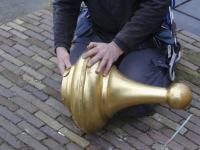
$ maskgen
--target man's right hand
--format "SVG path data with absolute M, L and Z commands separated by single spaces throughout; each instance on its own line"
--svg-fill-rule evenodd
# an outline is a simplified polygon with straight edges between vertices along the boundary
M 57 47 L 56 50 L 57 58 L 59 69 L 61 73 L 62 76 L 63 74 L 66 69 L 66 68 L 70 68 L 71 66 L 69 53 L 68 53 L 66 48 L 62 47 Z

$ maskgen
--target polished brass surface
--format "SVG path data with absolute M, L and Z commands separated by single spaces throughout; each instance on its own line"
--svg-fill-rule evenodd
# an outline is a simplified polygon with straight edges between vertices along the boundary
M 79 128 L 83 130 L 87 133 L 91 133 L 100 129 L 106 124 L 107 120 L 113 116 L 117 112 L 123 109 L 134 105 L 148 103 L 167 103 L 171 108 L 178 109 L 182 109 L 189 105 L 192 99 L 192 94 L 190 90 L 186 85 L 179 83 L 174 84 L 167 88 L 163 88 L 159 87 L 151 86 L 136 82 L 126 77 L 118 71 L 115 66 L 112 67 L 108 75 L 105 77 L 102 76 L 102 72 L 98 74 L 95 72 L 100 62 L 98 62 L 91 67 L 90 68 L 86 67 L 87 63 L 90 59 L 82 59 L 82 55 L 74 66 L 64 72 L 61 90 L 62 101 L 64 105 L 68 108 L 70 112 L 73 116 L 75 121 Z

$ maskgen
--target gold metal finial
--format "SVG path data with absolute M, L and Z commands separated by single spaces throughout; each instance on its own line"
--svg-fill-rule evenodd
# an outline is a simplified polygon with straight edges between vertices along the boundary
M 82 59 L 82 55 L 74 66 L 72 66 L 70 70 L 66 70 L 63 76 L 61 91 L 62 101 L 64 105 L 68 108 L 70 112 L 73 116 L 76 123 L 79 127 L 87 133 L 91 133 L 100 129 L 106 124 L 108 119 L 112 117 L 115 113 L 123 109 L 134 105 L 148 103 L 168 103 L 172 108 L 177 109 L 182 109 L 186 107 L 191 102 L 192 98 L 192 94 L 190 90 L 185 84 L 179 83 L 174 84 L 167 88 L 156 87 L 136 82 L 126 77 L 118 71 L 115 66 L 112 67 L 109 73 L 106 77 L 103 77 L 102 72 L 98 74 L 96 72 L 99 62 L 95 63 L 92 67 L 88 68 L 86 63 L 91 59 Z

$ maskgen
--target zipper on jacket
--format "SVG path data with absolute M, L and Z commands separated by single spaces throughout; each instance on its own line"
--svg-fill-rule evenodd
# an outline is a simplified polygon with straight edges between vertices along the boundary
M 111 0 L 111 4 L 112 14 L 114 22 L 115 27 L 118 32 L 119 30 L 117 26 L 116 15 L 115 11 L 115 7 L 114 0 Z

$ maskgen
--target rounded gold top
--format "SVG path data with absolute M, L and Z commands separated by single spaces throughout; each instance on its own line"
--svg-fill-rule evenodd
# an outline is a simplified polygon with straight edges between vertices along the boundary
M 174 109 L 182 109 L 189 105 L 191 101 L 192 97 L 192 94 L 190 90 L 185 84 L 180 83 L 176 83 L 172 85 L 168 88 L 167 98 L 167 102 L 170 107 Z

